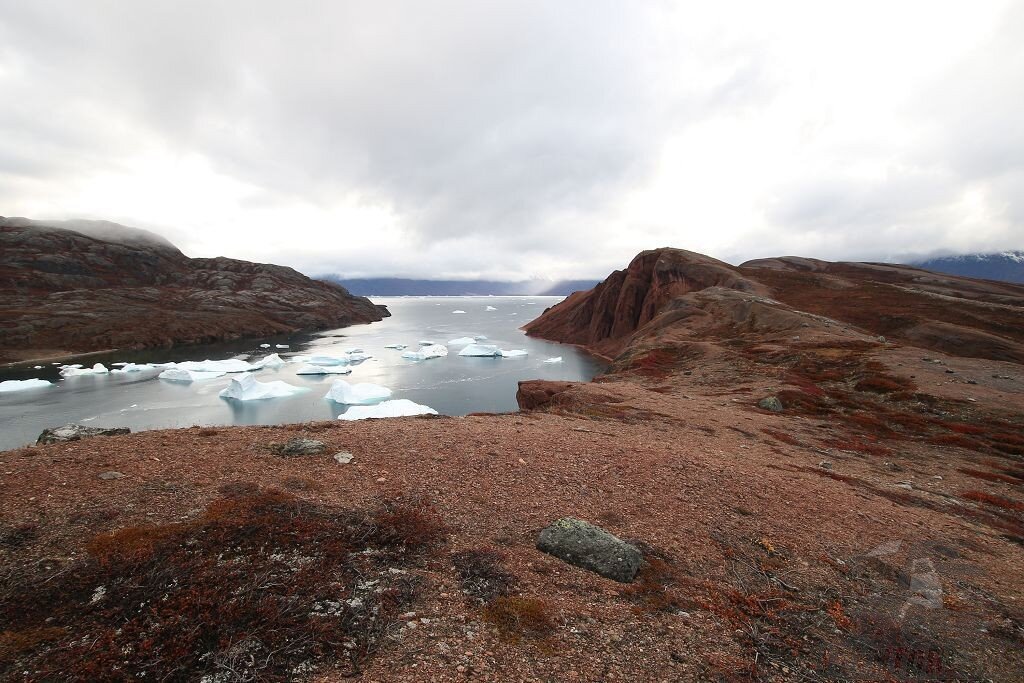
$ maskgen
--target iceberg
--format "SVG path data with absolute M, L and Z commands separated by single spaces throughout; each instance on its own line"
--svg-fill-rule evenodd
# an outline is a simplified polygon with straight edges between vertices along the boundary
M 463 310 L 455 310 L 451 312 L 454 314 L 463 314 L 467 313 Z
M 391 349 L 400 350 L 404 350 L 408 345 L 395 343 L 396 344 L 388 344 L 384 346 L 384 348 Z
M 191 382 L 212 379 L 224 376 L 227 373 L 223 371 L 197 371 L 174 367 L 163 370 L 158 376 L 159 379 L 178 382 Z
M 231 384 L 218 394 L 223 398 L 243 401 L 250 400 L 258 400 L 285 397 L 308 391 L 308 388 L 295 386 L 279 380 L 264 383 L 257 381 L 253 375 L 244 375 L 239 378 L 231 380 Z
M 446 346 L 440 345 L 431 345 L 422 347 L 416 351 L 403 351 L 402 358 L 413 360 L 425 360 L 433 358 L 448 356 L 448 350 Z
M 452 339 L 447 342 L 448 345 L 462 346 L 472 344 L 476 342 L 476 338 L 472 337 L 462 337 L 460 338 Z
M 253 364 L 255 368 L 259 369 L 266 368 L 279 368 L 285 365 L 285 361 L 276 353 L 272 353 L 259 361 Z
M 390 400 L 371 406 L 353 406 L 337 418 L 349 421 L 376 418 L 387 418 L 430 414 L 436 415 L 437 411 L 427 406 L 415 403 L 407 399 Z
M 12 392 L 47 387 L 52 386 L 51 382 L 45 380 L 32 378 L 24 380 L 8 380 L 0 382 L 0 393 Z
M 484 335 L 478 335 L 474 337 L 475 342 L 476 341 L 488 340 L 488 337 Z
M 421 346 L 430 346 L 435 345 L 435 341 L 425 340 L 421 340 L 417 343 Z
M 372 357 L 370 354 L 367 354 L 360 351 L 355 351 L 346 354 L 349 362 L 354 362 L 356 363 L 364 361 Z
M 497 346 L 481 344 L 470 344 L 462 349 L 458 355 L 468 357 L 496 357 L 502 354 L 501 350 Z
M 272 346 L 268 343 L 262 343 L 261 345 L 260 343 L 260 348 L 269 348 Z
M 353 371 L 350 367 L 342 365 L 334 366 L 327 366 L 306 364 L 299 368 L 295 373 L 299 375 L 315 375 L 338 374 L 349 374 Z
M 329 366 L 346 365 L 350 362 L 348 357 L 340 357 L 320 355 L 304 358 L 307 363 L 314 365 Z
M 485 307 L 485 311 L 495 311 L 498 309 L 492 306 L 488 305 Z
M 275 348 L 280 349 L 285 349 L 290 348 L 290 345 L 286 344 L 277 344 L 276 343 Z
M 344 350 L 343 353 L 348 354 L 360 354 L 364 353 L 364 349 L 357 347 L 351 347 Z
M 558 357 L 553 357 L 545 359 L 542 363 L 551 364 L 562 363 L 564 359 L 560 356 Z
M 525 357 L 529 354 L 526 350 L 518 349 L 512 350 L 500 350 L 500 356 L 508 358 L 514 358 Z
M 111 371 L 115 373 L 128 373 L 145 371 L 155 369 L 155 367 L 151 364 L 121 363 L 122 367 Z
M 97 363 L 91 368 L 85 368 L 69 366 L 66 366 L 61 369 L 60 374 L 63 377 L 70 377 L 88 375 L 106 374 L 110 372 L 102 363 Z
M 325 396 L 326 399 L 339 403 L 351 405 L 369 405 L 388 399 L 392 394 L 391 390 L 385 387 L 369 383 L 350 384 L 344 380 L 336 380 Z
M 217 361 L 207 359 L 203 361 L 187 361 L 178 363 L 173 367 L 202 372 L 225 372 L 227 373 L 248 372 L 259 368 L 245 361 L 236 359 L 232 359 Z

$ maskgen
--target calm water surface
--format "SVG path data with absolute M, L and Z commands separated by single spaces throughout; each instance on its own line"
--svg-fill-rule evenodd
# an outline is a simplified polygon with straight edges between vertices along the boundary
M 292 355 L 333 354 L 357 346 L 374 357 L 354 366 L 350 376 L 296 376 L 297 363 L 255 372 L 259 381 L 281 380 L 311 390 L 293 397 L 243 402 L 221 399 L 217 394 L 230 383 L 231 375 L 186 385 L 157 379 L 160 370 L 60 379 L 57 366 L 44 362 L 0 370 L 0 380 L 37 377 L 57 382 L 50 388 L 0 394 L 0 450 L 31 444 L 44 428 L 74 422 L 97 426 L 125 426 L 137 430 L 197 425 L 268 424 L 334 419 L 348 408 L 322 398 L 335 379 L 380 384 L 393 390 L 393 399 L 406 398 L 448 415 L 515 411 L 517 382 L 525 379 L 588 380 L 604 368 L 600 363 L 571 347 L 526 337 L 519 328 L 562 297 L 405 297 L 401 298 L 374 298 L 374 302 L 387 305 L 393 316 L 381 322 L 309 334 L 245 340 L 230 343 L 141 352 L 124 352 L 77 359 L 87 367 L 96 362 L 154 362 L 238 358 L 254 361 L 275 350 L 286 360 Z M 501 349 L 526 349 L 527 358 L 469 358 L 456 355 L 461 347 L 449 346 L 449 356 L 420 362 L 401 359 L 401 351 L 383 348 L 386 344 L 401 343 L 415 350 L 422 339 L 443 344 L 457 337 L 484 335 Z M 289 349 L 260 349 L 259 343 L 289 344 Z M 562 364 L 545 364 L 545 358 L 562 356 Z

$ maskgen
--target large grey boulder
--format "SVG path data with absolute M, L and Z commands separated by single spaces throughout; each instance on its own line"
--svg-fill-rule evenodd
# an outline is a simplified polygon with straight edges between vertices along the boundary
M 78 424 L 69 423 L 57 428 L 47 428 L 39 435 L 36 444 L 47 444 L 74 441 L 95 436 L 110 436 L 128 434 L 131 430 L 127 428 L 112 428 L 90 427 Z
M 283 444 L 274 444 L 269 447 L 273 452 L 279 455 L 288 457 L 293 456 L 310 455 L 319 454 L 325 452 L 326 446 L 323 442 L 312 439 L 300 437 L 295 437 Z
M 757 405 L 761 408 L 773 412 L 782 412 L 784 408 L 783 404 L 777 396 L 770 396 L 761 399 Z
M 623 583 L 629 583 L 633 581 L 643 562 L 643 556 L 636 547 L 623 541 L 609 532 L 580 519 L 565 516 L 541 531 L 537 543 L 537 548 L 570 564 L 596 573 L 604 577 Z

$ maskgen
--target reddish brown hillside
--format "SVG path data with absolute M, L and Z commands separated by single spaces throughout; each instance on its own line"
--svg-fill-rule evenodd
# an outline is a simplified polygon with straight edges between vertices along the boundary
M 350 325 L 380 320 L 388 312 L 332 283 L 312 280 L 290 268 L 224 258 L 190 259 L 165 240 L 149 233 L 111 224 L 71 224 L 93 234 L 23 219 L 0 219 L 0 360 L 14 360 L 118 348 L 145 348 Z

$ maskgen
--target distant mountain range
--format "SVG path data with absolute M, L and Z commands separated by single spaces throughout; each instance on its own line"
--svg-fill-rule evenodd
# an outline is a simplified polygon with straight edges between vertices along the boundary
M 339 284 L 356 296 L 506 296 L 566 296 L 576 291 L 589 290 L 597 284 L 599 280 L 565 280 L 561 281 L 547 280 L 507 281 L 472 280 L 426 280 L 395 278 L 378 278 L 348 279 L 335 276 L 321 276 L 320 279 Z
M 1024 251 L 1017 250 L 998 253 L 961 255 L 929 259 L 911 264 L 928 270 L 968 277 L 1017 283 L 1024 283 Z

